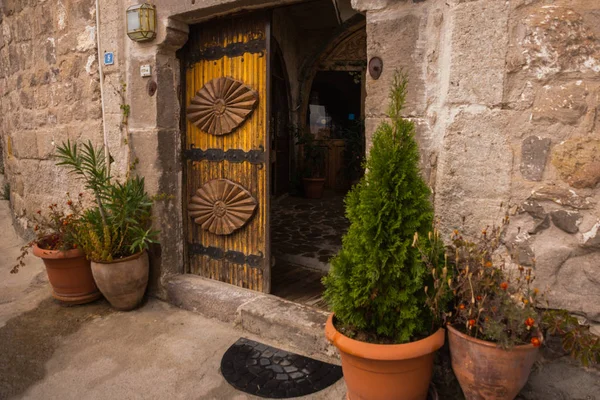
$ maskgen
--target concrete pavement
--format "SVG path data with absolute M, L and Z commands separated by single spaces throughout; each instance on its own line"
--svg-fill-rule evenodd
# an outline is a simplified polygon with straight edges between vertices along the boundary
M 237 391 L 224 380 L 219 371 L 220 360 L 227 348 L 242 336 L 275 346 L 285 348 L 281 343 L 266 340 L 235 328 L 231 325 L 180 309 L 152 298 L 138 310 L 131 312 L 116 312 L 103 300 L 81 306 L 63 306 L 51 298 L 43 264 L 33 256 L 29 256 L 27 266 L 15 275 L 8 274 L 23 242 L 13 232 L 7 202 L 0 202 L 0 322 L 0 399 L 259 399 Z M 341 400 L 345 398 L 345 383 L 341 380 L 327 390 L 303 398 Z

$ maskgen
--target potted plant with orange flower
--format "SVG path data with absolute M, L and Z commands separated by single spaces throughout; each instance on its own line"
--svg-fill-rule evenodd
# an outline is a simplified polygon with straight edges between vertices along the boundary
M 83 209 L 81 199 L 83 194 L 79 195 L 77 200 L 73 201 L 68 192 L 66 206 L 61 208 L 56 203 L 49 205 L 47 214 L 39 209 L 33 217 L 34 229 L 36 238 L 21 248 L 21 253 L 17 259 L 17 263 L 10 272 L 17 273 L 25 264 L 25 258 L 31 249 L 34 255 L 41 258 L 45 265 L 54 298 L 68 304 L 84 304 L 100 298 L 101 294 L 96 285 L 92 275 L 90 263 L 76 241 L 76 232 L 80 214 Z
M 542 296 L 534 284 L 533 268 L 520 266 L 509 266 L 499 252 L 509 218 L 507 214 L 500 225 L 484 229 L 478 239 L 471 241 L 464 239 L 458 231 L 453 232 L 448 250 L 451 277 L 446 280 L 436 277 L 435 284 L 448 286 L 454 297 L 453 309 L 450 313 L 447 326 L 452 367 L 467 400 L 482 399 L 514 399 L 527 382 L 531 369 L 537 358 L 545 333 L 562 337 L 564 348 L 585 365 L 600 361 L 600 339 L 589 332 L 587 327 L 579 325 L 576 319 L 563 310 L 544 310 L 540 309 Z M 425 253 L 423 258 L 426 264 L 433 264 Z
M 449 342 L 453 369 L 467 399 L 513 399 L 526 383 L 531 369 L 537 358 L 543 336 L 540 328 L 541 316 L 536 306 L 539 298 L 539 292 L 533 285 L 532 269 L 520 266 L 512 271 L 507 270 L 503 258 L 499 257 L 497 251 L 501 243 L 503 228 L 508 220 L 506 216 L 502 225 L 484 230 L 476 243 L 466 240 L 456 231 L 452 234 L 452 248 L 455 277 L 448 283 L 454 295 L 454 309 L 448 329 Z
M 391 103 L 389 113 L 391 123 L 384 122 L 379 126 L 374 135 L 363 178 L 349 193 L 346 199 L 346 214 L 350 221 L 350 227 L 343 239 L 343 247 L 332 261 L 332 267 L 324 282 L 326 289 L 324 295 L 333 312 L 326 323 L 326 338 L 339 349 L 349 399 L 389 400 L 425 400 L 429 390 L 435 352 L 444 344 L 445 334 L 440 317 L 444 308 L 443 285 L 434 285 L 432 277 L 437 276 L 444 282 L 447 277 L 447 270 L 443 263 L 443 248 L 438 240 L 434 246 L 427 246 L 430 259 L 441 260 L 428 269 L 415 244 L 430 231 L 433 221 L 433 208 L 429 200 L 431 193 L 419 172 L 419 151 L 414 136 L 414 124 L 400 116 L 406 97 L 407 80 L 405 75 L 396 74 L 390 93 Z

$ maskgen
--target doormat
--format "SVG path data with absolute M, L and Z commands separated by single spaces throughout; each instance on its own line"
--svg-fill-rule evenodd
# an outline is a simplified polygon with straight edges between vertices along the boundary
M 256 396 L 272 398 L 287 398 L 303 396 L 323 390 L 337 381 L 343 376 L 341 366 L 326 363 L 272 347 L 245 338 L 241 338 L 227 350 L 221 361 L 221 371 L 225 379 L 234 387 L 239 390 Z

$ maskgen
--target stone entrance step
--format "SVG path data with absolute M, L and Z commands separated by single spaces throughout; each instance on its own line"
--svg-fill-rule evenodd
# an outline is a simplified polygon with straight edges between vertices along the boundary
M 278 297 L 257 292 L 190 274 L 173 276 L 166 283 L 168 301 L 181 308 L 198 313 L 206 317 L 213 318 L 232 324 L 246 331 L 275 342 L 286 348 L 301 354 L 328 362 L 339 364 L 339 357 L 336 349 L 325 340 L 324 329 L 328 313 L 304 305 L 291 302 Z

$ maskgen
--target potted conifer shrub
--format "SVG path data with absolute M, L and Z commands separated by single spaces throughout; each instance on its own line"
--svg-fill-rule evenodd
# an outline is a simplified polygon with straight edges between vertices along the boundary
M 90 141 L 79 149 L 77 145 L 66 142 L 57 148 L 57 156 L 60 160 L 59 164 L 68 167 L 72 173 L 84 180 L 87 189 L 92 192 L 96 201 L 95 207 L 88 208 L 83 212 L 77 225 L 76 240 L 91 262 L 91 267 L 94 278 L 101 292 L 115 309 L 130 310 L 136 308 L 141 302 L 147 286 L 149 266 L 147 250 L 150 243 L 154 243 L 157 232 L 150 229 L 152 200 L 145 191 L 143 178 L 129 176 L 122 182 L 116 181 L 110 176 L 109 163 L 105 160 L 102 148 L 96 150 Z
M 348 194 L 346 200 L 346 212 L 350 225 L 341 250 L 332 261 L 332 269 L 324 279 L 325 291 L 324 295 L 333 312 L 326 324 L 326 338 L 339 349 L 349 399 L 377 399 L 424 400 L 427 396 L 432 373 L 434 354 L 444 344 L 445 334 L 440 317 L 443 306 L 443 292 L 437 292 L 432 283 L 432 276 L 445 276 L 446 270 L 442 263 L 430 272 L 415 244 L 419 237 L 427 237 L 433 222 L 433 210 L 429 200 L 430 190 L 418 172 L 419 152 L 414 136 L 414 124 L 400 116 L 406 97 L 407 78 L 404 74 L 396 73 L 390 93 L 389 123 L 385 122 L 378 127 L 374 135 L 363 178 Z M 434 254 L 443 258 L 443 246 L 429 249 Z

